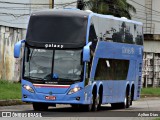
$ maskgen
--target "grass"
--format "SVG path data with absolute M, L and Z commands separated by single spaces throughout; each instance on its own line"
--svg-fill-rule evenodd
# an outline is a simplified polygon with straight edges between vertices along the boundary
M 152 119 L 155 120 L 160 120 L 160 118 L 154 118 L 156 119 Z
M 160 88 L 143 88 L 141 92 L 142 95 L 150 95 L 153 96 L 151 95 L 156 96 L 160 96 Z
M 10 82 L 6 80 L 0 80 L 0 100 L 4 100 L 15 99 L 21 99 L 21 85 L 20 83 Z M 160 98 L 160 88 L 143 88 L 141 92 L 142 95 L 157 96 L 159 96 Z
M 20 83 L 16 83 L 10 82 L 6 80 L 0 80 L 0 100 L 4 100 L 15 99 L 21 99 L 21 84 Z

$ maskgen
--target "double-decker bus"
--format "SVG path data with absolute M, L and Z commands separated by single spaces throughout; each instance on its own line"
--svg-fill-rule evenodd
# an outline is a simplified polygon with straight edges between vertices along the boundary
M 48 106 L 56 106 L 56 104 L 69 104 L 74 107 L 79 106 L 84 108 L 84 110 L 91 111 L 99 110 L 102 104 L 111 104 L 112 107 L 117 108 L 127 108 L 132 105 L 132 101 L 139 99 L 140 95 L 142 70 L 143 42 L 143 38 L 142 23 L 126 19 L 127 18 L 119 18 L 108 15 L 103 15 L 85 11 L 77 10 L 71 10 L 67 9 L 65 10 L 48 10 L 35 12 L 31 14 L 26 35 L 26 39 L 20 41 L 15 44 L 14 53 L 15 58 L 19 58 L 21 50 L 22 44 L 24 44 L 24 50 L 22 66 L 23 69 L 21 82 L 22 86 L 22 101 L 32 103 L 34 110 L 44 110 L 48 109 Z

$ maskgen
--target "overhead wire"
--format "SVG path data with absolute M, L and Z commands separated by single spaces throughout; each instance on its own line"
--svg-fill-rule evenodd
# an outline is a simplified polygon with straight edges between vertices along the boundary
M 147 7 L 133 0 L 128 0 L 133 2 L 134 2 L 134 3 L 143 7 L 150 10 L 160 14 L 160 11 L 155 10 Z
M 26 5 L 26 7 L 19 7 L 21 6 L 15 7 L 10 7 L 6 6 L 8 7 L 2 7 L 1 5 L 0 9 L 16 10 L 30 10 L 31 8 L 36 9 L 40 8 L 41 9 L 45 8 L 41 6 L 47 5 L 51 5 L 50 4 L 38 3 L 26 3 L 10 2 L 0 1 L 0 3 L 9 4 L 13 5 L 11 4 L 21 5 Z M 25 16 L 29 16 L 31 14 L 17 14 L 0 12 L 0 16 L 7 16 L 9 15 L 14 17 L 17 18 Z M 160 16 L 160 12 L 149 8 L 133 0 L 129 0 L 140 6 L 146 9 L 153 10 L 151 11 L 155 13 L 153 14 L 151 15 L 155 15 L 155 17 Z M 67 6 L 70 5 L 71 5 L 77 2 L 78 1 L 72 1 L 74 2 L 64 3 L 55 4 L 56 7 L 59 6 L 62 8 Z M 139 12 L 137 13 L 142 15 L 143 13 L 143 15 L 147 13 L 143 10 L 145 9 L 136 8 L 136 10 Z M 133 15 L 132 16 L 132 17 L 143 20 L 146 20 L 146 18 L 138 16 L 137 15 L 137 14 Z M 160 22 L 160 21 L 155 19 L 151 21 L 157 22 Z M 30 8 L 29 5 L 33 5 L 34 6 Z
M 10 2 L 0 1 L 0 3 L 11 4 L 24 5 L 49 5 L 51 4 L 38 3 L 22 3 L 14 2 Z M 77 3 L 77 1 L 73 1 L 73 2 L 64 3 L 54 4 L 55 5 L 65 5 L 70 4 Z
M 10 2 L 0 1 L 0 5 L 1 3 L 5 4 L 9 4 L 13 6 L 9 7 L 11 6 L 6 6 L 4 7 L 0 6 L 0 9 L 3 10 L 25 10 L 30 11 L 32 9 L 46 9 L 45 5 L 49 5 L 48 6 L 51 4 L 34 3 L 26 3 Z M 0 12 L 0 16 L 4 16 L 2 17 L 7 16 L 5 17 L 10 16 L 14 17 L 14 19 L 8 20 L 4 20 L 0 19 L 0 21 L 8 23 L 12 23 L 13 25 L 13 21 L 18 18 L 26 16 L 26 17 L 28 16 L 29 18 L 30 12 L 27 14 L 23 14 L 25 13 L 21 14 L 13 13 L 14 12 L 10 13 L 8 11 L 6 12 Z M 65 6 L 71 5 L 77 2 L 78 1 L 73 1 L 71 2 L 65 3 L 53 4 L 56 6 L 67 7 Z M 22 7 L 23 6 L 14 7 L 13 5 L 25 5 L 25 8 L 24 6 Z M 18 22 L 14 23 L 15 24 L 28 24 L 26 23 L 16 23 Z M 32 8 L 31 6 L 32 4 Z
M 150 21 L 155 22 L 156 22 L 160 23 L 160 19 L 159 21 L 160 18 L 159 16 L 160 16 L 160 11 L 155 10 L 146 6 L 139 3 L 134 0 L 128 0 L 131 1 L 136 4 L 142 8 L 145 8 L 143 9 L 137 8 L 136 7 L 136 11 L 138 9 L 139 11 L 139 12 L 131 17 L 136 18 L 140 20 L 147 21 L 147 15 L 148 14 L 150 13 L 148 13 L 147 12 L 147 10 L 152 13 L 150 14 L 151 16 L 152 20 Z M 153 28 L 157 31 L 160 31 L 160 29 L 156 28 Z M 146 16 L 146 17 L 141 17 L 145 14 Z M 138 16 L 141 15 L 142 15 L 142 16 Z M 148 23 L 143 23 L 146 24 Z M 158 19 L 157 17 L 158 17 L 159 17 Z

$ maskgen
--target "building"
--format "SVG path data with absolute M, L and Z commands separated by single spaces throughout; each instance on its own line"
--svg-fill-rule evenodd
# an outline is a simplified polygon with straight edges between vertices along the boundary
M 0 79 L 11 80 L 20 80 L 20 73 L 21 69 L 20 65 L 21 59 L 16 59 L 13 57 L 14 43 L 18 41 L 25 38 L 26 30 L 28 24 L 29 16 L 32 11 L 35 11 L 41 9 L 47 9 L 51 8 L 52 1 L 48 0 L 5 0 L 1 0 L 0 3 Z
M 160 1 L 158 0 L 126 0 L 130 3 L 136 8 L 137 12 L 136 14 L 133 14 L 132 19 L 135 20 L 143 22 L 144 26 L 144 30 L 143 28 L 144 34 L 144 55 L 143 74 L 142 79 L 143 77 L 143 85 L 147 87 L 147 86 L 151 86 L 156 87 L 160 85 L 160 47 L 160 6 L 159 8 Z
M 77 1 L 75 0 L 54 0 L 54 8 L 56 9 L 69 8 L 76 8 L 77 4 Z

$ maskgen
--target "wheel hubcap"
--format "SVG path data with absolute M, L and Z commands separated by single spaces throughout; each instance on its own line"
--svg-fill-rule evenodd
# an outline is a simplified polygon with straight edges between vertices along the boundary
M 125 107 L 127 103 L 127 101 L 126 96 L 124 101 Z

